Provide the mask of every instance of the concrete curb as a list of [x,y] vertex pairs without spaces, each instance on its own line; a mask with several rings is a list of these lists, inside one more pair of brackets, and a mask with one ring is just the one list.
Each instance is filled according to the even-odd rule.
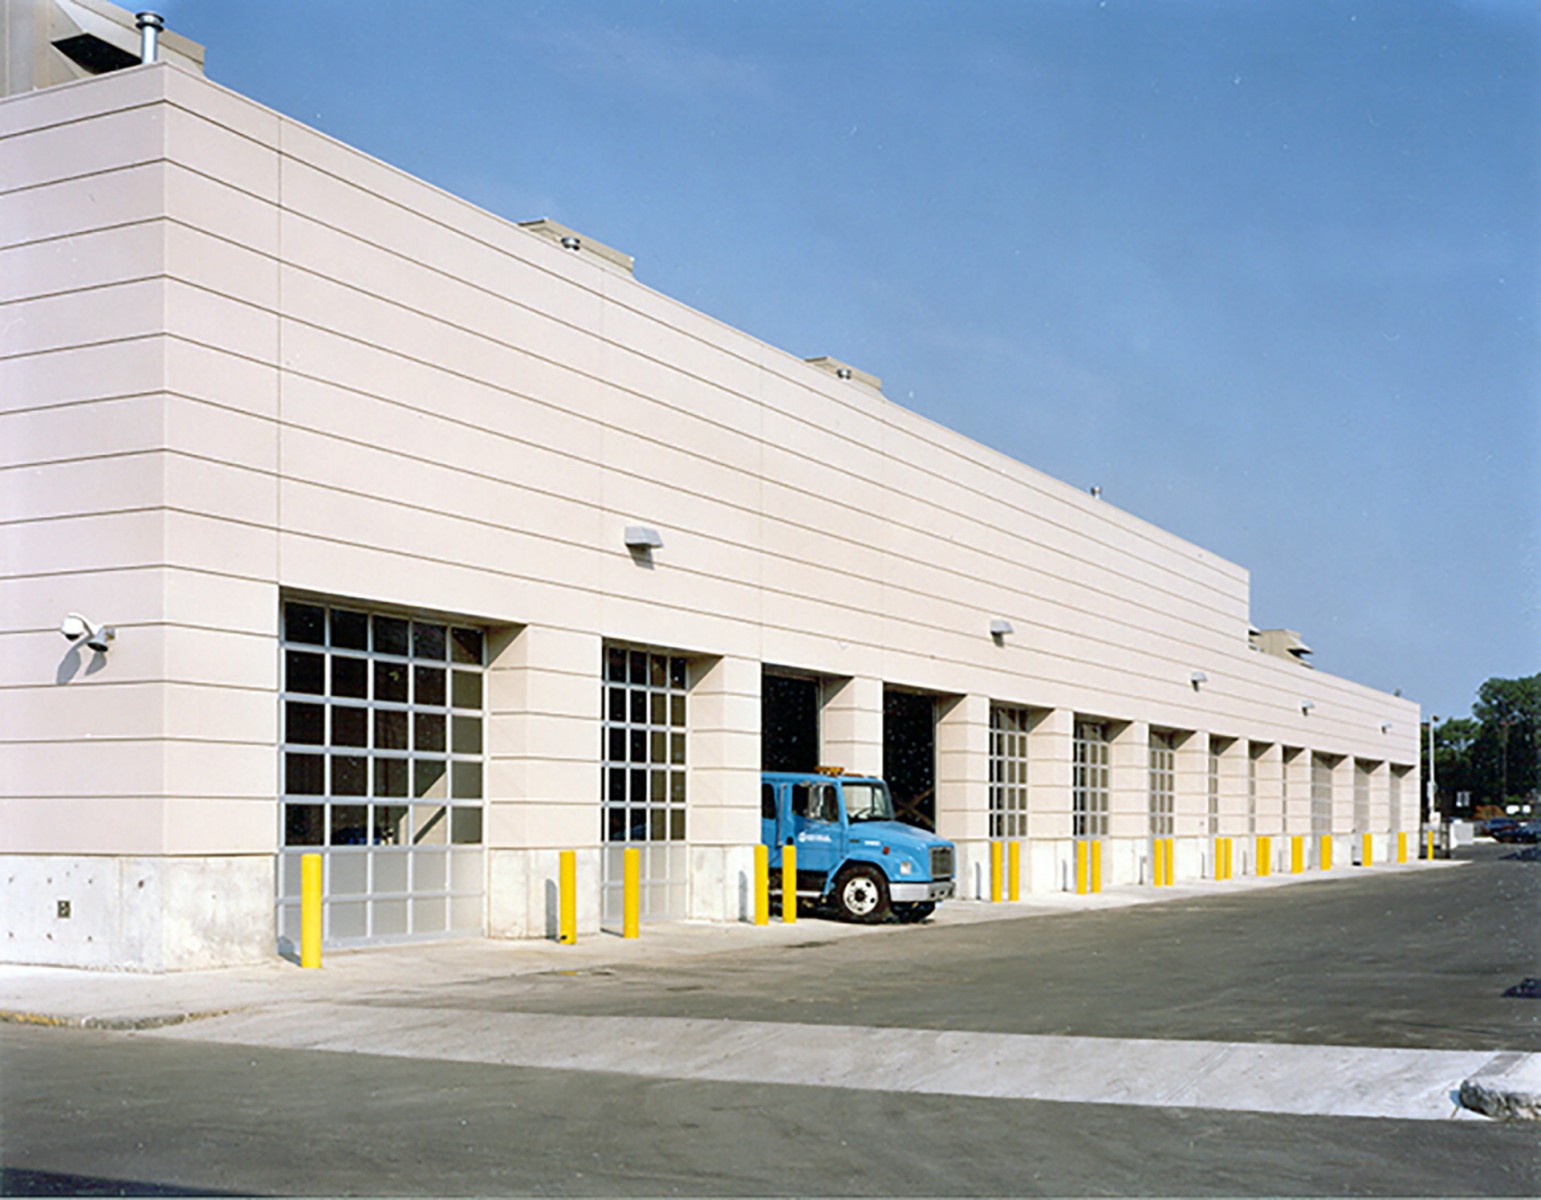
[[1462,1107],[1497,1120],[1508,1121],[1541,1121],[1541,1054],[1506,1053],[1498,1055],[1478,1073],[1462,1082],[1457,1094],[1459,1103]]
[[235,1013],[240,1009],[229,1008],[206,1011],[118,1017],[96,1016],[66,1016],[26,1011],[0,1010],[0,1024],[15,1024],[62,1028],[75,1028],[122,1031],[157,1029]]

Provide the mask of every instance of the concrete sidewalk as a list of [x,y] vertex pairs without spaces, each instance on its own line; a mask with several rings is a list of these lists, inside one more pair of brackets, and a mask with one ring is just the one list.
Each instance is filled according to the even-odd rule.
[[[641,938],[628,941],[609,931],[581,937],[577,945],[565,946],[550,940],[459,939],[327,952],[320,970],[306,970],[281,957],[246,966],[197,971],[150,974],[0,964],[0,1022],[118,1029],[139,1029],[171,1025],[213,1014],[307,1001],[349,1003],[428,992],[444,985],[557,971],[585,971],[620,965],[663,966],[703,956],[863,937],[904,937],[907,926],[857,926],[804,915],[792,926],[775,919],[765,928],[745,923],[665,922],[644,925]],[[1188,881],[1172,887],[1124,886],[1089,895],[1037,893],[1015,904],[955,900],[941,905],[926,926],[945,927],[988,921],[1032,919],[1246,893],[1317,882],[1458,866],[1459,862],[1439,861],[1216,881]]]

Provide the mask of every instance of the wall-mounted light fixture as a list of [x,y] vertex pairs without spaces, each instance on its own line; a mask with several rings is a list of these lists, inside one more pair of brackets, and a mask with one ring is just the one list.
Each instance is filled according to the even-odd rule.
[[1380,726],[1380,730],[1383,735],[1391,732],[1393,725],[1391,722],[1383,722]]
[[98,626],[85,617],[78,613],[71,612],[62,620],[59,631],[72,645],[83,642],[91,650],[101,653],[106,653],[116,636],[116,628],[109,626]]
[[577,236],[569,235],[561,237],[559,243],[561,247],[570,251],[577,251],[581,249],[582,244],[581,239]]
[[624,541],[627,548],[634,551],[649,551],[659,548],[663,545],[661,537],[656,529],[642,525],[629,525],[625,527]]
[[1093,499],[1100,499],[1102,496],[1102,489],[1100,485],[1092,485],[1089,489],[1089,493]]
[[1303,715],[1309,715],[1316,706],[1314,701],[1310,700],[1305,700],[1301,702],[1301,711]]
[[989,630],[991,637],[999,641],[1005,637],[1014,633],[1014,626],[1007,620],[998,618],[991,620]]
[[1206,673],[1200,670],[1194,670],[1191,674],[1190,681],[1195,691],[1199,690],[1203,684],[1208,683],[1208,677]]

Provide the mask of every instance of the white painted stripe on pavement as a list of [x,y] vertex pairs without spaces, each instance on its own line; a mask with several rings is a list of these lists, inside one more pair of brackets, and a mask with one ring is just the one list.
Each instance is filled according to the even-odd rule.
[[1298,1114],[1438,1120],[1470,1116],[1451,1099],[1462,1080],[1481,1071],[1499,1052],[1074,1037],[651,1017],[601,1017],[433,1008],[375,1007],[312,1003],[235,1013],[132,1035],[162,1038],[707,1081],[797,1085],[981,1097]]

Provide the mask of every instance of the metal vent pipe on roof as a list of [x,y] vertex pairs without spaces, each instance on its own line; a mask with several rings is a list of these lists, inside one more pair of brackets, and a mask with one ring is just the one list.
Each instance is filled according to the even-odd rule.
[[164,20],[161,15],[152,11],[145,11],[135,14],[136,26],[140,32],[141,38],[140,60],[143,65],[158,62],[158,41],[160,32],[164,29]]

